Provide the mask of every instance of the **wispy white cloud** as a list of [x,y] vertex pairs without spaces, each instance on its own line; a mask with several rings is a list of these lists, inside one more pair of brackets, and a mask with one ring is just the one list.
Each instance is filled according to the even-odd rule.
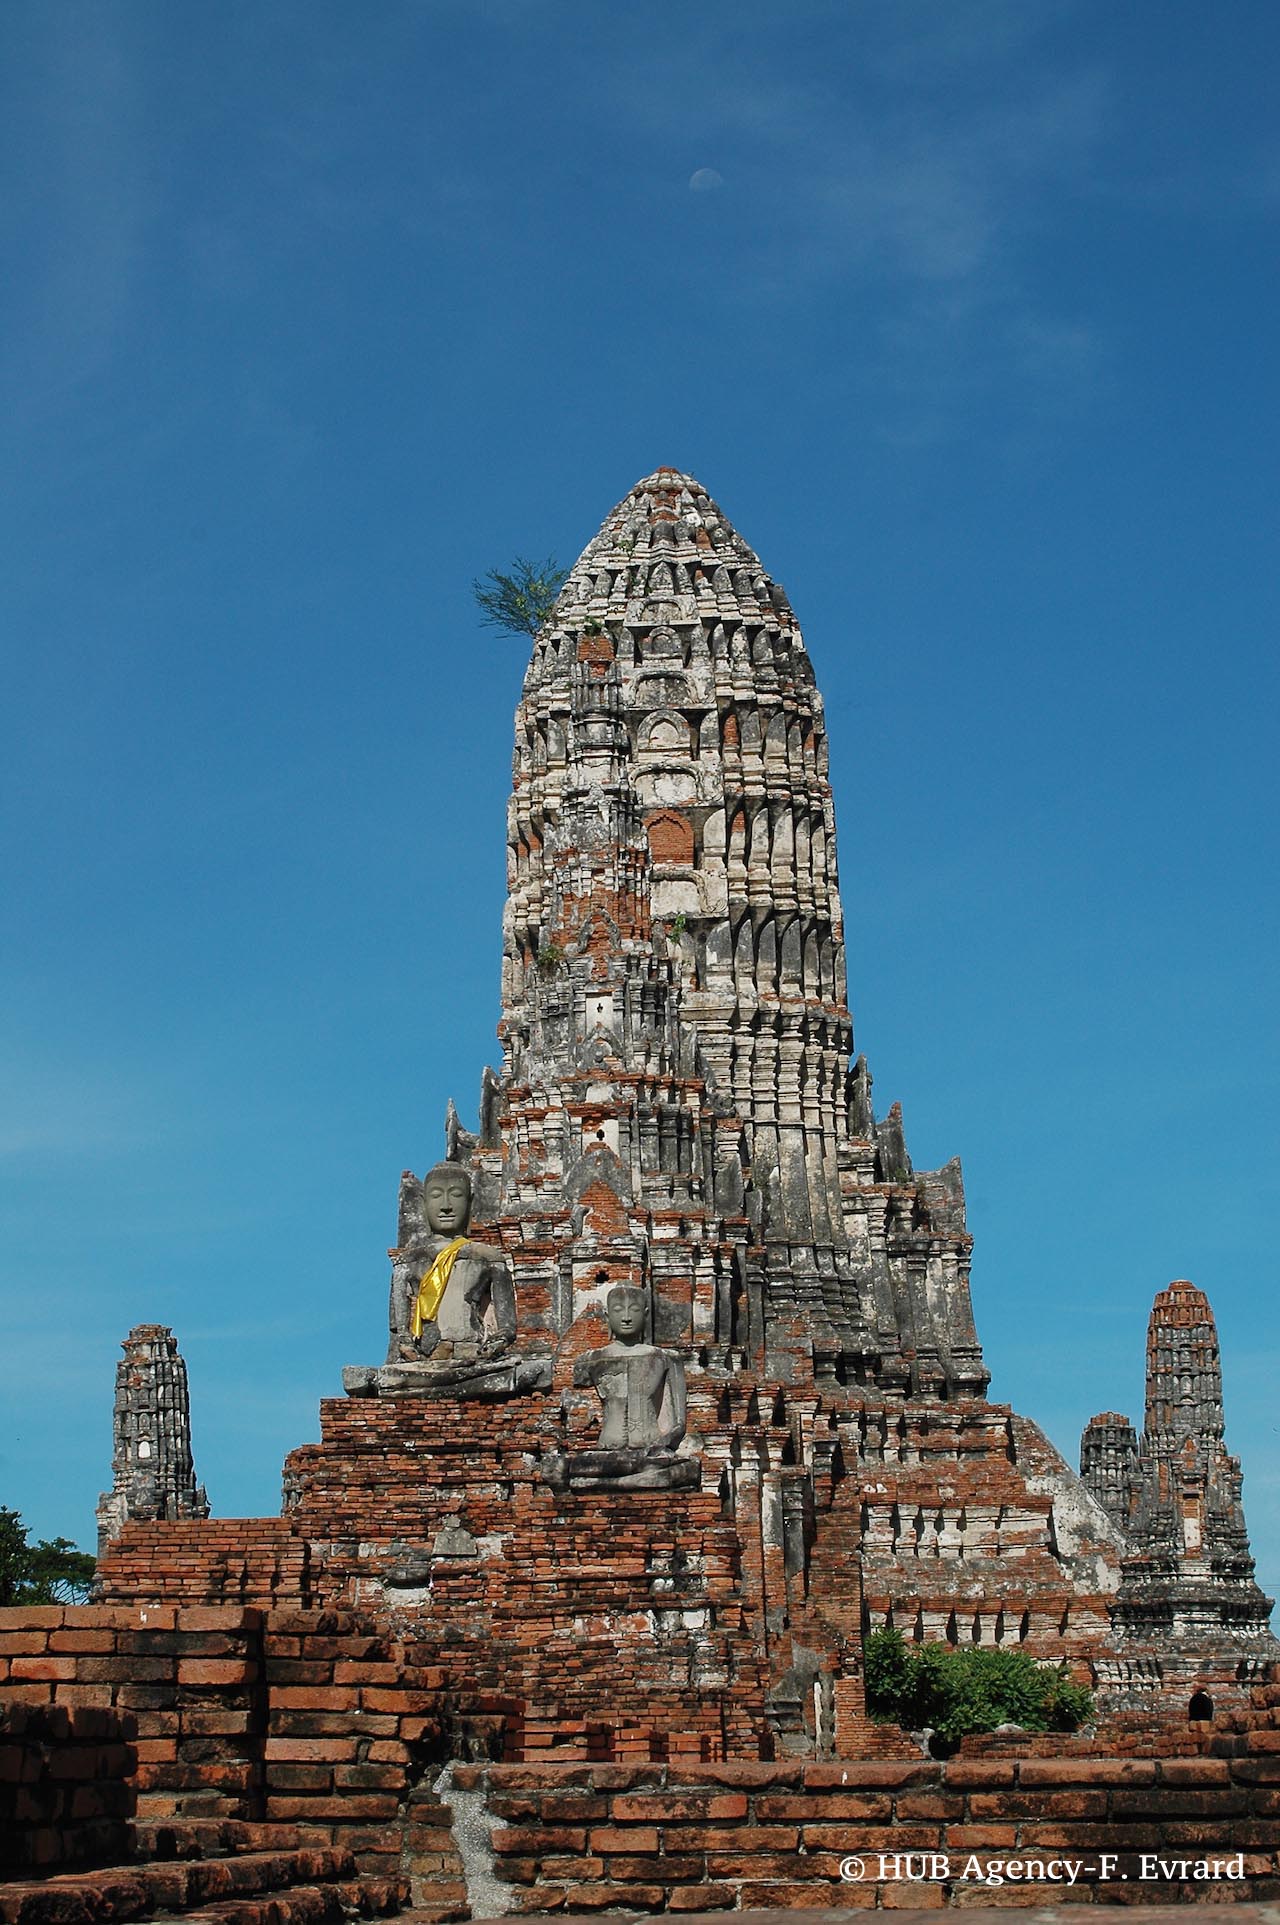
[[696,123],[699,161],[725,176],[711,218],[742,221],[748,256],[734,298],[768,304],[841,303],[873,317],[859,342],[862,375],[881,394],[902,391],[894,434],[910,441],[945,431],[949,417],[998,382],[1074,405],[1091,387],[1107,357],[1099,326],[1086,315],[1067,311],[1039,284],[1032,246],[1046,224],[1060,216],[1063,197],[1084,198],[1095,191],[1116,118],[1110,76],[1095,60],[1051,58],[1037,42],[1042,29],[1071,10],[1068,0],[1019,5],[994,0],[971,8],[860,8],[855,29],[839,35],[829,70],[767,69],[760,59],[720,61],[714,90],[702,94],[694,123],[687,79],[656,94],[642,69],[617,76],[617,102],[661,146],[681,147]]

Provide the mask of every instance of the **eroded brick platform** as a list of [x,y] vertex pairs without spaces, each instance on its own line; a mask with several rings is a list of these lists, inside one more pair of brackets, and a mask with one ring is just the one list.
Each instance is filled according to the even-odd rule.
[[[1250,1704],[1185,1733],[1181,1756],[1164,1725],[1165,1756],[1111,1755],[1144,1742],[1141,1721],[1077,1737],[985,1738],[946,1763],[916,1757],[766,1761],[682,1759],[557,1763],[544,1751],[518,1763],[452,1763],[451,1786],[436,1788],[443,1762],[463,1745],[502,1750],[504,1711],[491,1697],[460,1694],[445,1666],[415,1663],[416,1651],[335,1615],[144,1607],[71,1607],[0,1615],[0,1660],[11,1725],[51,1781],[66,1781],[92,1755],[93,1785],[115,1811],[137,1803],[129,1866],[4,1893],[0,1916],[42,1925],[41,1892],[55,1891],[76,1917],[145,1916],[233,1896],[257,1879],[387,1910],[411,1899],[425,1919],[466,1916],[468,1875],[495,1878],[516,1911],[748,1909],[753,1906],[973,1905],[987,1888],[971,1878],[867,1877],[852,1887],[839,1870],[844,1856],[890,1854],[1117,1856],[1111,1879],[1083,1876],[1067,1899],[1153,1903],[1163,1882],[1137,1879],[1139,1856],[1242,1852],[1242,1876],[1210,1895],[1280,1897],[1280,1683],[1253,1687]],[[456,1792],[478,1799],[484,1826],[480,1862],[460,1849],[448,1800]],[[1000,1903],[1035,1903],[1035,1892],[1005,1888]]]
[[[1133,1903],[1199,1891],[1194,1878],[1143,1875],[1148,1857],[1166,1865],[1238,1853],[1240,1877],[1203,1884],[1202,1897],[1279,1897],[1280,1760],[957,1759],[946,1763],[873,1761],[779,1766],[728,1764],[715,1768],[458,1768],[458,1783],[481,1785],[499,1824],[492,1837],[502,1876],[516,1886],[516,1911],[594,1911],[619,1904],[639,1911],[835,1907],[967,1906],[992,1901],[982,1876],[1028,1858],[1083,1866],[1076,1883],[1059,1887],[1062,1900]],[[1036,1904],[1044,1894],[1033,1885],[999,1887],[1002,1904]],[[841,1877],[856,1856],[862,1869],[856,1878]]]

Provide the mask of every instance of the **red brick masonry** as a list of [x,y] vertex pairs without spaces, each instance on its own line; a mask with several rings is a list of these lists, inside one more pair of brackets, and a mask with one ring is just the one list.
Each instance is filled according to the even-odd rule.
[[[729,1763],[714,1767],[459,1767],[457,1783],[482,1789],[498,1823],[492,1839],[503,1877],[517,1883],[517,1911],[593,1910],[616,1905],[641,1910],[1041,1904],[1069,1899],[1160,1902],[1195,1896],[1268,1898],[1280,1895],[1280,1754],[1256,1758],[1162,1760],[1034,1759],[762,1764]],[[966,1864],[972,1856],[983,1872],[1015,1859],[1073,1860],[1085,1866],[1075,1883],[1011,1882],[991,1887]],[[1244,1877],[1199,1886],[1188,1876],[1142,1878],[1144,1853],[1166,1861],[1242,1854]],[[934,1878],[920,1856],[947,1858],[951,1874]],[[841,1864],[859,1855],[864,1877],[841,1879]],[[1116,1855],[1106,1879],[1098,1877],[1101,1853]]]
[[[1062,1741],[1061,1755],[998,1755],[962,1756],[947,1763],[886,1758],[827,1761],[457,1764],[454,1783],[485,1798],[496,1866],[518,1911],[673,1910],[1017,1903],[1280,1897],[1280,1731],[1274,1726],[1280,1687],[1258,1688],[1252,1711],[1187,1737],[1189,1756],[1082,1756],[1082,1739]],[[452,1688],[445,1669],[337,1614],[149,1606],[0,1611],[0,1702],[7,1708],[19,1786],[79,1784],[118,1824],[135,1793],[143,1834],[154,1842],[159,1825],[270,1824],[307,1851],[328,1847],[392,1909],[410,1877],[424,1914],[463,1916],[458,1859],[430,1784],[463,1730],[478,1747],[502,1742],[502,1703]],[[46,1854],[23,1863],[75,1863],[74,1822],[95,1817],[64,1794],[43,1832],[34,1804],[21,1823]],[[1191,1875],[1141,1877],[1143,1853],[1165,1860],[1241,1855],[1241,1877],[1198,1884]],[[1012,1858],[1073,1859],[1078,1881],[983,1883],[982,1870]],[[950,1866],[880,1863],[906,1853],[945,1856]],[[0,1920],[35,1918],[29,1895],[16,1913],[0,1894]],[[841,1878],[841,1861],[855,1853],[864,1859],[861,1879]],[[62,1860],[47,1857],[62,1813]],[[136,1750],[126,1749],[124,1720],[136,1721]],[[1102,1852],[1116,1855],[1110,1878],[1099,1875]]]
[[[136,1763],[133,1718],[104,1709],[0,1702],[0,1876],[58,1866],[101,1864],[124,1856],[129,1846]],[[42,1640],[42,1631],[25,1634],[31,1642]]]

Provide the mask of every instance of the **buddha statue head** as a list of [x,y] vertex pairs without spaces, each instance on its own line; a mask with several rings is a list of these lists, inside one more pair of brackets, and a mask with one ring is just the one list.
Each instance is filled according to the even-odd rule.
[[621,1344],[632,1345],[643,1342],[648,1308],[648,1293],[641,1287],[630,1284],[618,1284],[609,1290],[606,1299],[606,1314],[612,1338]]
[[472,1200],[472,1185],[470,1173],[463,1165],[447,1161],[435,1165],[427,1174],[423,1182],[424,1209],[429,1227],[434,1234],[450,1239],[465,1235],[469,1225]]

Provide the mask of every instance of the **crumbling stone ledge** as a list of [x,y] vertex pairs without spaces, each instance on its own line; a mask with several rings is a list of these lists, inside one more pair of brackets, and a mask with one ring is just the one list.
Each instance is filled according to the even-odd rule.
[[[1280,1754],[1232,1758],[1133,1759],[1025,1758],[907,1762],[890,1760],[685,1765],[476,1765],[455,1767],[455,1783],[485,1795],[498,1878],[511,1888],[511,1912],[677,1911],[684,1914],[814,1907],[920,1909],[990,1904],[1044,1907],[1045,1883],[987,1885],[964,1864],[974,1857],[985,1874],[1013,1858],[1070,1860],[1081,1865],[1075,1884],[1052,1886],[1053,1901],[1178,1903],[1181,1918],[1188,1900],[1280,1898]],[[1238,1855],[1240,1876],[1209,1881],[1145,1876],[1142,1859],[1152,1854],[1166,1860]],[[931,1876],[920,1855],[949,1861],[950,1874]],[[850,1878],[847,1859],[862,1859],[862,1875]],[[1101,1853],[1115,1859],[1100,1876]]]
[[[1194,1902],[1174,1905],[1162,1904],[1142,1907],[1143,1925],[1223,1925],[1220,1905]],[[784,1907],[741,1910],[733,1914],[735,1925],[795,1925],[794,1912]],[[1230,1913],[1231,1925],[1276,1925],[1276,1913],[1273,1905],[1244,1902],[1234,1905]],[[1026,1925],[1063,1925],[1064,1913],[1058,1906],[1037,1904],[1019,1912]],[[965,1908],[967,1925],[1007,1925],[1008,1907],[977,1906]],[[848,1909],[804,1908],[804,1925],[847,1925]],[[723,1925],[724,1912],[683,1912],[681,1925]],[[558,1925],[597,1925],[599,1913],[558,1913]],[[944,1915],[936,1907],[913,1908],[912,1916],[922,1922]],[[645,1913],[610,1910],[609,1917],[615,1921],[648,1917]],[[473,1925],[496,1925],[496,1921],[476,1919]]]

